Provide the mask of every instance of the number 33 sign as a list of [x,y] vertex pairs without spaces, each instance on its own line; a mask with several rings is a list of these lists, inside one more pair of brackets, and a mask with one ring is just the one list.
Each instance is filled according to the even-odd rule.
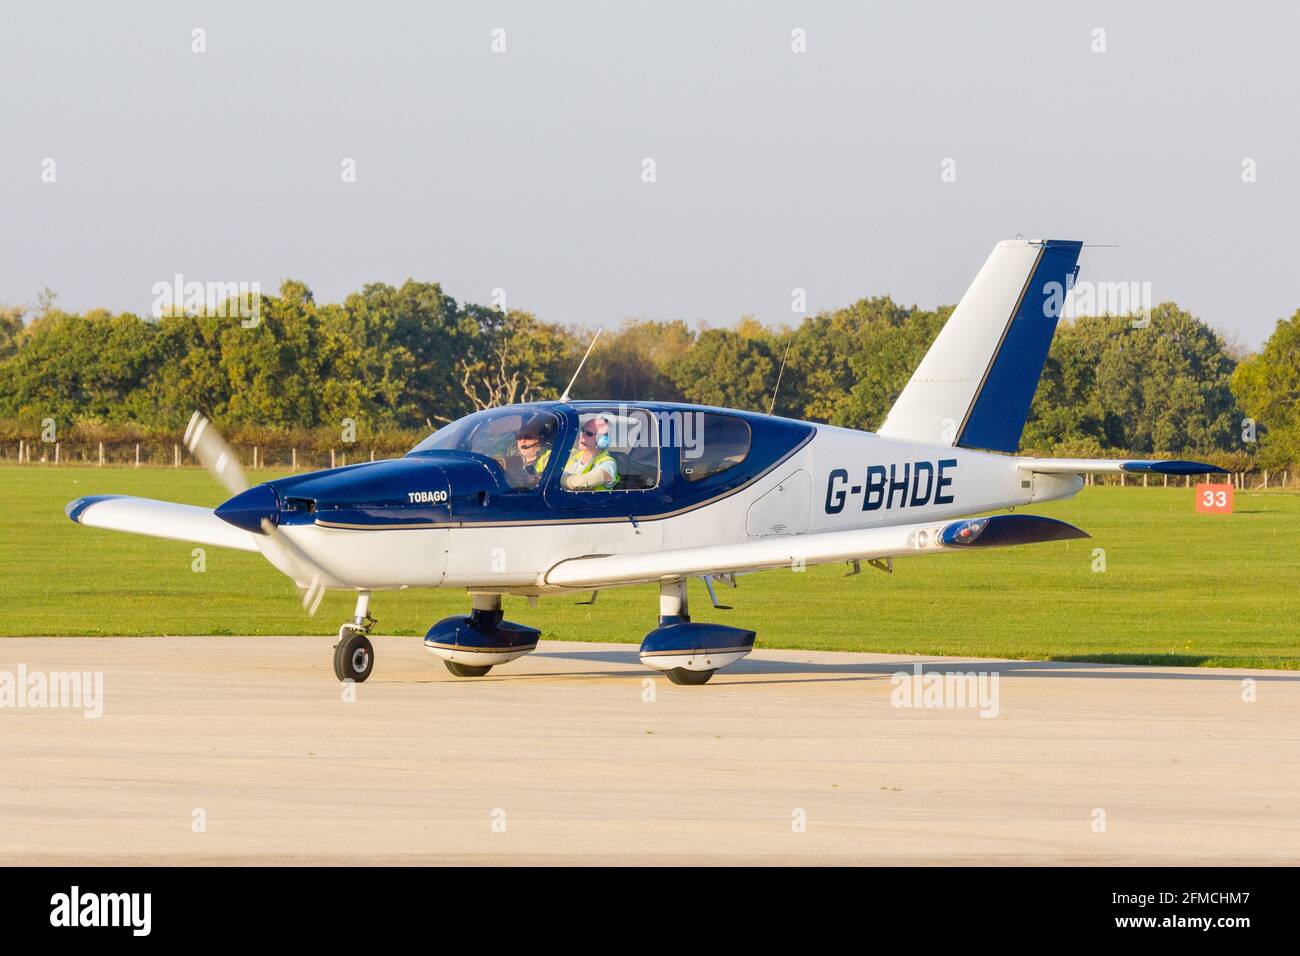
[[1196,485],[1196,513],[1231,514],[1233,510],[1233,486],[1229,484],[1213,484],[1204,483]]

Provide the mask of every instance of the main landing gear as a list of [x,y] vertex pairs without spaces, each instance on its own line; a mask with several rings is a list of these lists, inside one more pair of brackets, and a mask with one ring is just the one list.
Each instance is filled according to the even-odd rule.
[[[690,621],[685,580],[661,583],[659,625],[645,636],[640,648],[640,660],[648,667],[663,672],[673,684],[695,686],[706,684],[718,669],[736,662],[751,653],[756,632],[724,625]],[[510,662],[536,649],[541,630],[502,619],[501,594],[473,594],[471,614],[446,617],[433,626],[425,637],[425,647],[442,660],[450,673],[458,677],[483,677],[496,665]],[[353,620],[341,626],[334,656],[334,671],[339,680],[365,681],[374,667],[374,651],[368,635],[376,620],[369,615],[369,591],[360,591]]]
[[429,651],[442,659],[449,672],[458,677],[484,677],[495,665],[509,662],[534,650],[540,636],[540,630],[503,619],[500,594],[473,594],[471,615],[458,615],[442,619],[430,629],[425,638],[425,646]]
[[640,660],[647,666],[663,672],[673,684],[697,686],[707,683],[716,670],[739,660],[751,652],[755,637],[754,631],[715,624],[691,622],[689,615],[686,582],[680,580],[661,583],[659,627],[647,634],[640,647]]
[[373,646],[368,636],[372,628],[377,622],[368,612],[370,591],[361,591],[358,595],[354,618],[340,627],[338,636],[339,640],[335,646],[333,664],[336,677],[341,681],[351,680],[359,683],[367,680],[373,670],[375,656]]

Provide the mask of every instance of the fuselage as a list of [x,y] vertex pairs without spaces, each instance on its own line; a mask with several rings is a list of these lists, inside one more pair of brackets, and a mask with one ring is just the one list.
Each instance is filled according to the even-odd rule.
[[[445,587],[527,594],[564,591],[547,582],[547,572],[563,561],[583,556],[628,554],[739,542],[758,537],[868,528],[975,514],[1073,495],[1083,484],[1077,476],[1032,474],[1013,457],[938,444],[884,438],[871,433],[719,408],[663,403],[572,402],[542,403],[487,410],[444,427],[403,458],[293,476],[259,485],[217,509],[219,515],[254,532],[260,520],[270,520],[317,560],[333,587],[372,590],[412,587]],[[565,488],[564,473],[582,470],[581,431],[600,418],[608,443],[594,454],[612,459],[618,476],[612,487],[595,490]],[[516,449],[521,430],[539,430],[547,454],[534,475]],[[265,556],[292,577],[293,573],[269,546]]]

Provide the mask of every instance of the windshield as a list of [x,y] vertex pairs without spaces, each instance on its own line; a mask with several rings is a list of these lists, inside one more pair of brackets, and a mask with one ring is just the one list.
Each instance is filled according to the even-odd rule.
[[415,446],[409,454],[438,450],[473,452],[494,459],[502,469],[509,484],[515,488],[535,488],[549,460],[559,425],[559,417],[548,410],[528,407],[508,407],[482,411],[465,417],[442,427]]

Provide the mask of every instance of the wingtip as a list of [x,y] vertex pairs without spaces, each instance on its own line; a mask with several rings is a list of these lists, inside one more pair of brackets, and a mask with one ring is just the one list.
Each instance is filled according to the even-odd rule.
[[82,517],[87,510],[94,505],[104,501],[123,498],[128,496],[111,495],[97,495],[83,496],[73,500],[66,505],[64,510],[69,519],[75,523],[82,523]]

